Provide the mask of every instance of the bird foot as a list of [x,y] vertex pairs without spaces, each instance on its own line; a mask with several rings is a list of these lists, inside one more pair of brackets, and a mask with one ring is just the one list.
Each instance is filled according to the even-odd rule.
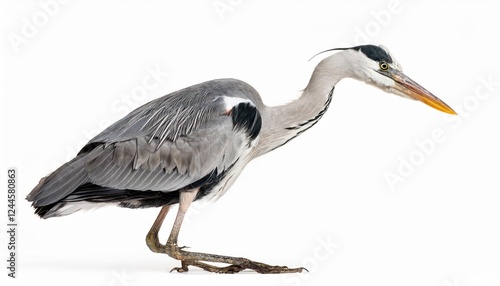
[[233,274],[245,269],[238,265],[232,265],[224,267],[219,267],[201,262],[199,261],[181,261],[181,267],[176,267],[172,268],[170,272],[177,271],[175,272],[183,273],[189,271],[188,265],[189,267],[189,265],[201,268],[202,269],[209,272],[224,274]]
[[299,273],[303,271],[308,271],[307,269],[302,267],[298,268],[290,268],[286,266],[273,266],[262,263],[252,261],[256,267],[248,266],[244,266],[236,264],[228,265],[230,266],[220,267],[198,261],[182,261],[183,267],[177,267],[173,269],[179,272],[184,272],[188,271],[187,265],[198,267],[209,272],[221,274],[232,274],[237,273],[246,269],[252,270],[262,274],[268,274],[291,273]]
[[[170,272],[176,271],[181,273],[189,271],[188,266],[192,266],[197,267],[209,272],[224,274],[232,274],[237,273],[246,269],[252,270],[258,273],[267,274],[290,273],[299,273],[303,271],[308,271],[307,269],[302,267],[296,268],[290,268],[286,266],[274,266],[259,262],[252,261],[246,258],[225,256],[205,253],[190,252],[182,250],[185,247],[177,247],[176,245],[167,243],[167,247],[165,249],[167,254],[173,258],[181,261],[181,267],[175,267]],[[224,263],[231,265],[223,267],[216,266],[202,262],[203,261],[207,262]]]

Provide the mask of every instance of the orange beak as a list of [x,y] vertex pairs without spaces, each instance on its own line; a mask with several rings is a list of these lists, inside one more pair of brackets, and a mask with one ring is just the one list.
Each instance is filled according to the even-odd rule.
[[394,89],[414,99],[422,102],[440,111],[454,115],[458,115],[455,111],[445,103],[403,73],[395,69],[390,68],[388,71],[382,72],[382,74],[391,78],[396,82]]

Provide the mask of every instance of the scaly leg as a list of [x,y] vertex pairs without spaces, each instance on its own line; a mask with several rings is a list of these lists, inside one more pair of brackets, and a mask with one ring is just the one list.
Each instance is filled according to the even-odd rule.
[[162,224],[171,206],[167,204],[167,206],[162,207],[154,223],[151,228],[146,237],[146,242],[151,251],[155,252],[156,253],[165,253],[165,245],[161,244],[159,241],[158,234]]
[[[246,269],[250,269],[260,273],[298,273],[308,269],[302,268],[289,268],[285,266],[273,266],[266,264],[249,260],[241,257],[234,257],[211,254],[185,251],[182,247],[178,247],[177,242],[180,229],[186,212],[192,202],[195,198],[198,191],[197,190],[181,192],[180,197],[178,213],[165,248],[166,253],[173,258],[181,261],[181,267],[177,267],[173,269],[179,272],[187,272],[189,265],[201,268],[209,272],[222,273],[236,273]],[[218,267],[200,261],[222,263],[226,263],[231,265],[224,267]],[[162,214],[161,212],[157,220],[157,222]]]

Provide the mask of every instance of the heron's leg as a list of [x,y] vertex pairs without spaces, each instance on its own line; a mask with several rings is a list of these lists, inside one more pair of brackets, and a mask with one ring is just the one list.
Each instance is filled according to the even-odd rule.
[[162,207],[156,219],[146,237],[146,242],[151,251],[155,252],[156,253],[165,253],[165,245],[162,245],[159,241],[158,234],[164,220],[171,206],[167,204],[167,206]]
[[[260,273],[293,273],[302,272],[306,268],[289,268],[285,266],[273,266],[266,264],[249,260],[241,257],[234,257],[211,254],[185,251],[182,247],[178,247],[177,242],[180,229],[186,212],[192,202],[196,196],[197,190],[187,192],[181,192],[178,213],[168,240],[166,244],[165,251],[171,257],[181,261],[181,267],[171,269],[180,272],[184,272],[189,270],[188,267],[189,265],[198,267],[210,272],[221,273],[236,273],[245,269],[250,269]],[[218,267],[202,262],[203,261],[208,262],[225,263],[231,265],[224,267]]]

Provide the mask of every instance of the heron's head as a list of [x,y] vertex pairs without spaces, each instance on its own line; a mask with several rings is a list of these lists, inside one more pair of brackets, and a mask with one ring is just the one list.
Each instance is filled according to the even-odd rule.
[[342,52],[338,53],[335,58],[341,57],[344,66],[340,68],[349,76],[375,86],[389,93],[420,101],[434,108],[443,112],[456,115],[455,111],[445,103],[403,73],[400,65],[384,46],[367,45],[355,46],[357,47],[333,49],[327,51],[338,50],[342,50]]

